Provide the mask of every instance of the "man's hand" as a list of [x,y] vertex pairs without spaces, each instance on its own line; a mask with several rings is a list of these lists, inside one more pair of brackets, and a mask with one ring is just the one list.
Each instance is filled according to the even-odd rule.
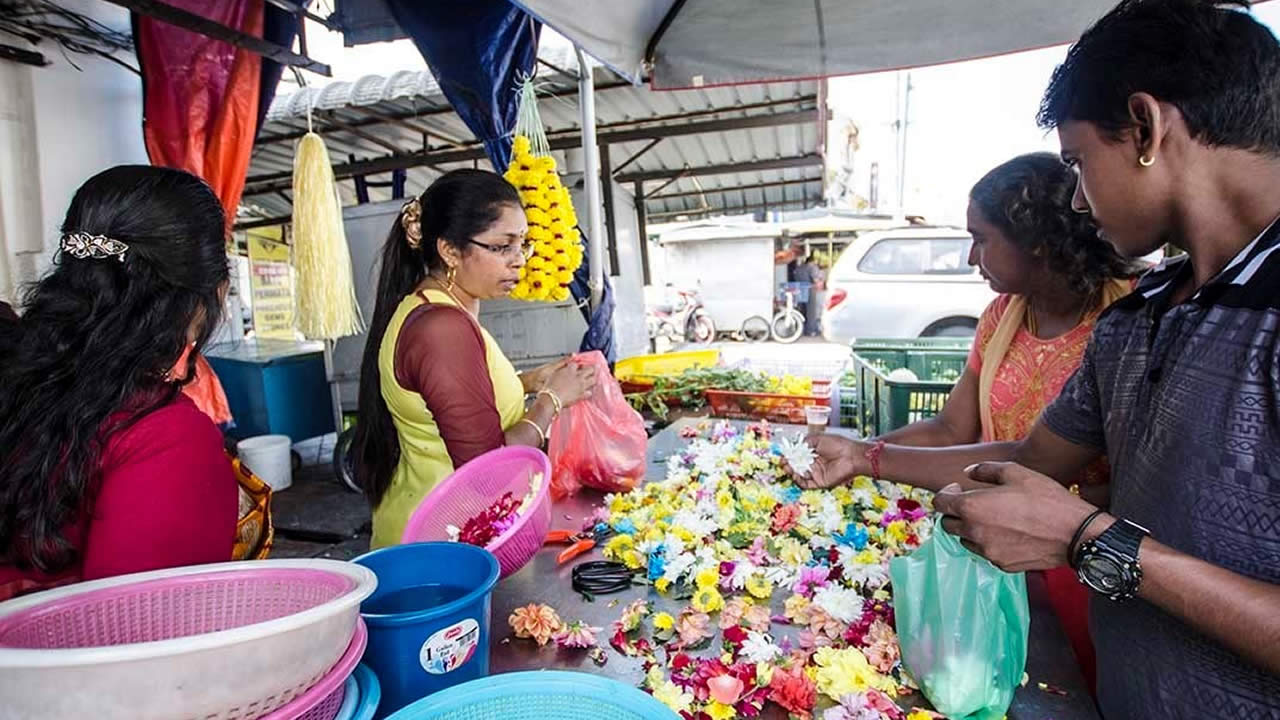
[[869,472],[868,463],[865,458],[865,447],[863,443],[835,435],[824,434],[811,436],[805,439],[817,456],[809,474],[804,477],[797,477],[796,484],[803,489],[822,489],[835,487],[848,482],[858,475],[864,475]]
[[[987,462],[966,468],[966,474],[973,480],[990,485],[962,493],[956,484],[945,488],[934,497],[934,508],[943,514],[943,527],[962,541],[968,548],[985,557],[1001,569],[1010,572],[1050,569],[1067,564],[1068,544],[1082,521],[1096,509],[1086,501],[1072,494],[1051,478],[1016,464]],[[1103,515],[1092,523],[1087,538],[1096,536],[1115,519]]]

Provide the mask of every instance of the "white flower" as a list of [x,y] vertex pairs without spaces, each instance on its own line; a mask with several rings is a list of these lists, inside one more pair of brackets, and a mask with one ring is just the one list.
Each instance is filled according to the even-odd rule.
[[769,663],[782,655],[781,649],[773,643],[769,635],[753,631],[749,631],[747,640],[743,642],[741,653],[747,660],[754,664]]
[[733,450],[732,445],[711,443],[703,440],[699,440],[689,447],[694,455],[694,466],[697,471],[705,475],[712,475],[722,470]]
[[846,570],[845,579],[855,586],[861,587],[864,592],[870,592],[883,587],[889,583],[890,576],[886,566],[881,564],[866,564],[859,566],[852,570]]
[[718,528],[717,524],[711,515],[719,509],[712,507],[712,512],[704,514],[696,510],[685,509],[677,512],[673,517],[671,525],[685,528],[696,537],[703,537],[713,534]]
[[799,572],[783,566],[772,566],[764,569],[765,578],[776,587],[791,587],[799,576]]
[[684,552],[686,548],[683,540],[676,533],[668,533],[664,541],[665,555],[668,557],[674,557]]
[[814,550],[825,550],[834,546],[835,542],[828,536],[815,534],[810,539],[808,545]]
[[839,504],[833,496],[829,494],[823,496],[818,510],[813,521],[822,531],[828,534],[838,532],[844,529],[847,523]]
[[731,587],[736,590],[742,590],[745,586],[746,581],[753,575],[761,570],[744,558],[737,560],[730,582]]
[[845,588],[832,584],[825,587],[820,588],[814,593],[813,603],[822,609],[833,618],[844,623],[850,623],[861,616],[864,602],[861,594],[857,590]]
[[779,439],[778,443],[781,454],[793,471],[800,477],[808,476],[816,459],[814,451],[804,441],[802,437],[791,438],[783,437]]
[[458,542],[460,537],[461,530],[457,526],[451,525],[446,525],[446,531],[449,542]]
[[694,566],[696,559],[692,553],[687,552],[683,552],[667,558],[666,561],[663,578],[675,583],[690,570]]

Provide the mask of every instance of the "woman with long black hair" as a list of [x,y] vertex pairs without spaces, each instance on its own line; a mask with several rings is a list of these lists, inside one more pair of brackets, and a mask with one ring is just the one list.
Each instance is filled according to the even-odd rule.
[[5,331],[0,353],[0,599],[58,584],[145,570],[231,559],[237,519],[237,483],[217,429],[181,391],[218,320],[228,283],[224,210],[210,188],[195,176],[176,170],[144,166],[119,166],[95,175],[76,192],[63,223],[60,251],[54,268],[26,294],[22,319]]
[[[531,251],[527,222],[516,189],[496,173],[457,169],[440,177],[418,197],[406,203],[384,246],[375,309],[362,363],[358,423],[353,446],[357,475],[373,508],[373,548],[399,543],[407,519],[424,497],[456,468],[479,455],[505,445],[543,446],[552,420],[559,411],[589,396],[595,383],[594,372],[562,361],[519,375],[489,333],[478,324],[479,300],[503,297],[511,292]],[[537,395],[526,409],[525,396]]]

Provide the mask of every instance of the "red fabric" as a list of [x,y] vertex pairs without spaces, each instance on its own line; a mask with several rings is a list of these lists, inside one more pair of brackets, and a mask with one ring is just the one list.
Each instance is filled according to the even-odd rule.
[[396,340],[395,368],[396,378],[402,388],[421,394],[437,425],[455,469],[480,455],[503,446],[505,438],[488,368],[484,341],[476,323],[462,310],[448,305],[424,304],[409,313]]
[[102,458],[102,476],[94,505],[68,531],[69,540],[80,550],[80,562],[53,576],[0,564],[0,601],[18,594],[72,582],[185,565],[227,561],[232,557],[238,510],[238,486],[230,463],[224,452],[221,435],[206,416],[184,395],[108,439]]
[[1096,652],[1091,639],[1089,627],[1089,612],[1090,592],[1079,580],[1074,570],[1068,567],[1061,567],[1043,572],[1047,587],[1050,603],[1072,647],[1083,675],[1091,694],[1096,693]]
[[[145,84],[144,137],[151,164],[184,169],[205,179],[214,188],[229,218],[234,218],[246,179],[255,132],[261,77],[261,56],[225,43],[148,17],[136,17],[134,38]],[[250,35],[262,37],[264,21],[263,0],[166,0],[170,4]]]

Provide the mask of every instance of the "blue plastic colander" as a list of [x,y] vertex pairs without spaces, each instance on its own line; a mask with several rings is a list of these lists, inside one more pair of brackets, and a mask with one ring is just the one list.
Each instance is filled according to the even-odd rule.
[[375,674],[368,666],[362,664],[357,666],[352,676],[358,688],[358,700],[354,705],[350,715],[346,720],[372,720],[379,706],[381,698],[380,684]]
[[405,707],[391,716],[388,720],[568,720],[678,720],[679,716],[651,696],[629,685],[590,674],[558,671],[541,671],[502,674],[467,682],[436,693]]

